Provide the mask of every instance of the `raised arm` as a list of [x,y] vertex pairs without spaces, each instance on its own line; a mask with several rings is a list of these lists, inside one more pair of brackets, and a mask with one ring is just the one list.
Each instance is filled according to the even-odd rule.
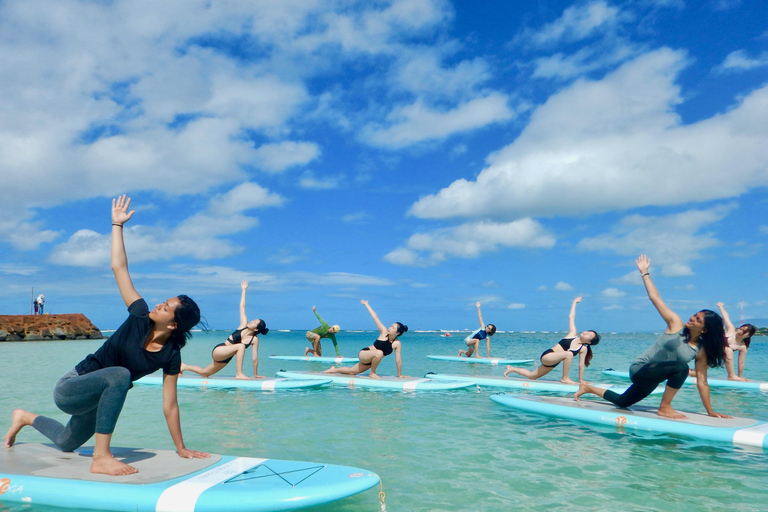
[[316,306],[313,305],[313,311],[315,315],[319,321],[322,327],[326,328],[330,327],[328,323],[320,316],[316,309]]
[[123,225],[131,219],[135,211],[129,211],[131,200],[125,194],[112,201],[112,221],[111,244],[111,266],[119,289],[126,306],[129,306],[141,297],[135,288],[129,274],[126,254],[123,236]]
[[727,312],[724,307],[724,302],[718,302],[717,305],[721,314],[725,328],[725,333],[726,337],[730,338],[730,337],[735,335],[736,330]]
[[670,309],[663,301],[658,291],[652,281],[649,272],[651,260],[644,255],[640,255],[636,261],[637,267],[641,274],[646,291],[649,298],[659,313],[667,324],[667,333],[673,333],[682,329],[684,325],[679,316]]
[[582,301],[582,297],[580,296],[574,299],[572,303],[569,315],[569,331],[566,337],[574,337],[578,336],[575,323],[576,309],[577,304]]
[[363,304],[367,309],[369,313],[373,319],[377,327],[382,335],[386,335],[388,332],[388,330],[379,319],[377,315],[374,310],[370,306],[367,300],[361,300],[361,304]]
[[246,292],[249,285],[248,280],[243,280],[241,283],[241,297],[239,307],[240,320],[239,329],[244,328],[248,323],[246,312]]
[[481,303],[478,301],[476,304],[478,315],[479,322],[480,326],[481,329],[485,329],[485,324],[482,317],[481,308]]

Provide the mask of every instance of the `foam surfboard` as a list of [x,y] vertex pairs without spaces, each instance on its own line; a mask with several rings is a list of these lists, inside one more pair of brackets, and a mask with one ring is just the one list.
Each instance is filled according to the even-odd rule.
[[292,356],[270,355],[269,358],[279,360],[300,361],[317,362],[337,364],[354,364],[360,361],[358,358],[346,357],[332,357],[320,356],[316,357],[308,356]]
[[[707,382],[710,387],[718,387],[757,391],[768,392],[768,382],[764,381],[735,381],[724,379],[711,378],[707,377]],[[620,378],[629,379],[629,372],[625,371],[618,371],[611,369],[606,369],[601,373],[611,376]],[[683,385],[697,385],[697,378],[688,376]]]
[[451,356],[433,355],[428,355],[427,358],[434,360],[468,363],[471,363],[497,365],[519,365],[533,362],[533,360],[528,359],[524,360],[520,360],[496,358],[474,357]]
[[90,473],[92,448],[82,448],[72,452],[62,452],[49,445],[33,443],[19,443],[10,448],[0,450],[0,501],[21,503],[25,506],[52,506],[85,510],[189,512],[285,511],[331,502],[365,491],[379,483],[379,476],[364,469],[318,463],[217,455],[207,459],[182,459],[173,451],[123,448],[111,448],[114,456],[138,469],[138,474],[117,477]]
[[333,374],[318,372],[302,372],[279,371],[276,376],[297,379],[332,379],[334,383],[354,388],[359,387],[388,389],[407,392],[412,391],[428,391],[447,390],[474,387],[473,383],[466,381],[440,381],[424,378],[400,378],[393,376],[383,376],[379,379],[373,379],[366,375],[355,375]]
[[[314,379],[310,380],[280,379],[262,379],[242,380],[234,378],[220,377],[214,378],[212,377],[206,378],[187,376],[180,376],[177,381],[177,387],[183,387],[219,389],[243,389],[259,391],[271,391],[285,389],[314,388],[321,387],[331,383],[331,379],[319,380]],[[154,385],[162,385],[163,380],[162,376],[154,375],[151,375],[140,378],[133,384]]]
[[[482,387],[491,387],[565,393],[574,393],[578,390],[579,386],[550,380],[533,380],[521,378],[498,376],[483,376],[467,375],[445,374],[437,374],[430,372],[424,377],[437,380],[462,381],[468,381]],[[591,385],[605,389],[610,389],[617,393],[622,393],[628,388],[611,384],[599,383],[594,383]],[[660,386],[655,389],[652,394],[663,394],[664,388]]]
[[496,402],[521,411],[605,426],[687,436],[698,440],[764,448],[768,446],[768,422],[747,418],[714,418],[704,414],[682,411],[688,419],[675,420],[659,417],[656,412],[658,408],[635,405],[625,409],[617,407],[609,402],[586,399],[576,401],[571,398],[539,396],[526,396],[498,394],[489,397]]

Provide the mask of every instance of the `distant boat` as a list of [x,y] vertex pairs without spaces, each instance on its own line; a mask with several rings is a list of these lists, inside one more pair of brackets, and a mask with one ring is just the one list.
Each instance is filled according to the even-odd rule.
[[278,330],[278,332],[290,332],[290,330],[286,330],[288,329],[284,330]]

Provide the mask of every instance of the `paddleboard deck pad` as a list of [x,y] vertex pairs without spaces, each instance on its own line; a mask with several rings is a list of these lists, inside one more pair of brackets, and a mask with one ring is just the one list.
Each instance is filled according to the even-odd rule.
[[320,362],[324,363],[341,364],[354,364],[360,361],[358,358],[346,357],[332,357],[320,356],[316,357],[310,356],[292,356],[270,355],[270,359],[294,361]]
[[[482,387],[491,387],[537,391],[544,391],[562,393],[575,393],[579,388],[578,384],[574,385],[555,381],[541,380],[533,380],[521,378],[498,376],[482,376],[447,374],[437,374],[429,372],[424,377],[437,380],[468,381]],[[621,394],[628,388],[611,384],[601,383],[594,383],[591,385],[604,389],[610,389],[615,392]],[[664,388],[660,386],[655,389],[652,394],[663,394]]]
[[358,387],[387,389],[407,392],[412,391],[429,391],[448,390],[474,387],[473,383],[466,381],[440,381],[424,378],[400,378],[392,376],[383,376],[379,379],[373,379],[366,375],[356,375],[334,374],[318,372],[302,372],[278,371],[277,376],[296,379],[332,379],[334,383],[352,388]]
[[[757,391],[768,392],[768,382],[764,381],[736,381],[725,379],[720,379],[707,377],[707,382],[710,387],[718,387]],[[612,369],[603,370],[602,374],[625,379],[630,379],[629,372],[625,371],[619,371]],[[697,378],[688,376],[683,385],[697,385]]]
[[496,365],[520,365],[530,363],[534,361],[529,359],[523,360],[506,359],[496,358],[474,357],[451,356],[432,355],[428,355],[427,358],[434,360],[468,363]]
[[657,408],[635,405],[625,409],[619,408],[609,402],[584,399],[576,401],[571,398],[538,396],[528,396],[497,394],[490,397],[493,401],[521,411],[594,424],[615,427],[622,430],[631,429],[668,434],[674,434],[705,441],[764,448],[768,445],[768,422],[746,418],[716,418],[697,413],[682,411],[688,418],[679,420],[663,418],[657,415]]
[[[244,389],[258,391],[270,391],[286,389],[315,388],[331,384],[331,378],[324,381],[313,379],[298,380],[294,379],[262,379],[242,380],[234,378],[219,377],[215,378],[204,378],[188,376],[180,376],[177,381],[177,387],[224,389]],[[163,380],[162,376],[151,375],[140,378],[133,384],[156,385],[162,385]]]
[[117,477],[90,473],[92,448],[82,448],[74,452],[62,452],[52,446],[34,443],[19,443],[0,452],[0,499],[4,502],[19,502],[28,506],[45,505],[84,510],[194,512],[284,511],[297,509],[338,500],[366,490],[380,483],[377,475],[364,469],[316,463],[215,455],[207,459],[183,459],[173,451],[123,448],[111,448],[114,456],[138,469],[138,474]]

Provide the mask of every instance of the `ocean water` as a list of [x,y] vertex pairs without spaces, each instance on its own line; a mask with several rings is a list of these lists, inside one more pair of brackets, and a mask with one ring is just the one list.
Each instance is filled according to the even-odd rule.
[[[272,392],[178,389],[183,433],[188,448],[222,454],[299,460],[356,466],[376,472],[382,479],[387,511],[519,511],[538,510],[597,511],[762,511],[768,509],[765,471],[768,455],[760,451],[699,442],[685,437],[628,432],[519,413],[490,401],[493,389],[406,393],[337,387],[317,390],[293,390]],[[63,420],[67,419],[53,404],[52,389],[57,379],[89,353],[97,349],[102,341],[64,341],[58,342],[0,343],[0,431],[8,430],[12,410],[17,406]],[[130,391],[113,439],[113,445],[173,450],[162,411],[161,387],[137,386]],[[429,372],[501,375],[505,368],[428,360],[427,354],[455,355],[464,346],[462,333],[444,339],[437,333],[408,333],[403,336],[403,374],[420,377]],[[626,370],[634,357],[654,341],[654,334],[605,334],[585,375],[592,382],[610,382],[599,371],[609,367]],[[272,377],[279,370],[322,370],[325,364],[270,360],[268,354],[301,355],[306,344],[303,331],[271,332],[261,340],[259,373]],[[560,339],[559,333],[499,333],[492,338],[492,356],[535,359]],[[711,388],[714,410],[734,415],[768,420],[768,394]],[[226,338],[228,331],[197,333],[182,353],[185,363],[207,365],[212,347]],[[382,511],[376,488],[344,500],[306,510],[317,512]],[[747,377],[768,381],[768,345],[765,338],[755,338],[747,358]],[[352,356],[375,339],[377,332],[342,332],[338,339],[344,356]],[[695,387],[683,387],[673,402],[677,410],[704,411]],[[66,510],[36,505],[3,504],[0,495],[0,511],[50,512]],[[24,428],[17,441],[46,442],[34,429]],[[381,375],[396,375],[393,355],[380,364]],[[234,360],[219,375],[234,376]],[[324,355],[333,355],[333,344],[323,341]],[[560,379],[560,366],[544,378]],[[246,374],[252,374],[249,349],[246,358]],[[724,369],[714,369],[709,375],[724,378]],[[649,405],[659,404],[657,397],[644,400]],[[577,365],[572,366],[571,377],[577,379]]]

